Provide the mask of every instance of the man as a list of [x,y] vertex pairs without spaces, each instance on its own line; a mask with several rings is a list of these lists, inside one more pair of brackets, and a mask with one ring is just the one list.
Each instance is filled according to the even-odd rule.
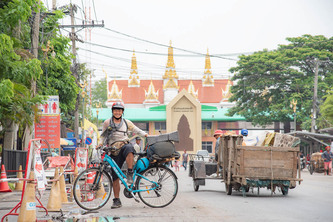
[[[127,183],[132,184],[133,182],[133,167],[134,153],[135,151],[133,145],[129,141],[128,135],[128,131],[131,131],[136,134],[147,137],[149,135],[137,127],[130,121],[122,118],[124,111],[124,106],[121,102],[117,102],[112,105],[112,117],[104,121],[103,126],[102,141],[104,141],[104,145],[111,145],[117,148],[117,151],[111,153],[110,156],[118,165],[121,169],[125,159],[128,167],[126,178],[127,178]],[[113,189],[115,198],[113,200],[113,204],[110,209],[117,208],[122,206],[121,202],[119,198],[120,188],[120,183],[119,179],[114,171],[112,171],[113,185]]]
[[330,151],[330,146],[326,146],[326,151],[321,155],[324,161],[324,175],[326,175],[326,174],[330,176],[331,176],[332,164],[333,155]]
[[221,130],[217,130],[213,133],[215,134],[213,135],[216,140],[215,149],[215,160],[218,161],[218,157],[219,145],[220,136],[223,134]]
[[186,172],[188,159],[188,153],[187,155],[186,150],[185,148],[183,155],[182,153],[182,157],[183,161],[182,164]]
[[141,152],[140,144],[141,142],[141,138],[137,136],[136,139],[136,143],[134,144],[134,148],[136,152],[137,153]]

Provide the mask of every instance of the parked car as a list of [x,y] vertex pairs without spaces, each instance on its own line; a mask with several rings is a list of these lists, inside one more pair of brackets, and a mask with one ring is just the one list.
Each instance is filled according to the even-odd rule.
[[199,160],[204,160],[204,162],[212,162],[213,158],[213,157],[210,156],[208,151],[206,150],[198,150],[196,155],[196,159]]

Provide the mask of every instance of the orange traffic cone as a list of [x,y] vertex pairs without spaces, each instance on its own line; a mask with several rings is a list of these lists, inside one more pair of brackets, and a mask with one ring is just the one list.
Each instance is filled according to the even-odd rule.
[[[52,185],[51,191],[50,193],[49,200],[47,206],[47,210],[52,212],[56,211],[60,211],[60,210],[62,206],[61,200],[60,185],[59,181],[54,181]],[[59,176],[58,167],[56,167],[54,177],[54,179],[58,179]]]
[[[7,181],[3,182],[0,182],[0,192],[12,192],[12,190],[10,189]],[[1,177],[0,179],[7,179],[5,168],[5,167],[2,163],[1,170]]]
[[62,203],[68,203],[68,200],[66,192],[66,186],[64,176],[64,170],[62,166],[60,168],[60,174],[63,174],[60,177],[59,184],[60,182],[60,187],[61,197]]
[[[18,218],[17,222],[23,222],[36,221],[36,211],[35,192],[35,188],[36,184],[33,183],[29,181],[29,182],[26,183],[26,187],[22,201]],[[34,172],[30,172],[29,179],[34,179]]]
[[87,181],[85,181],[89,184],[92,184],[94,181],[95,172],[91,172],[89,173],[88,173],[87,177]]
[[[23,181],[19,181],[16,183],[15,190],[16,191],[22,191],[23,189]],[[22,169],[22,165],[20,165],[19,168],[19,172],[17,174],[17,178],[23,178]]]

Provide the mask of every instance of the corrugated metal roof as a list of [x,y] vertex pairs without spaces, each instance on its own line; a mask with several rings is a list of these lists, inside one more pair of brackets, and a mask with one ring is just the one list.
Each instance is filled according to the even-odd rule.
[[[149,108],[126,108],[124,113],[124,117],[132,121],[166,121],[166,116],[165,105]],[[246,119],[241,116],[235,115],[231,117],[226,115],[228,109],[226,108],[221,109],[214,107],[213,109],[209,106],[202,106],[202,112],[201,116],[203,121],[243,121]],[[111,117],[112,113],[110,108],[102,108],[104,109],[99,109],[99,113],[98,118],[100,120],[105,120]],[[93,117],[96,117],[96,108],[92,108],[92,113]]]

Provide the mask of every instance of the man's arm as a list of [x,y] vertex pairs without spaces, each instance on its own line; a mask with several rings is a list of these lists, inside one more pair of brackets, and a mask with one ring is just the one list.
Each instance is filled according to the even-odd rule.
[[148,134],[133,124],[131,121],[126,119],[125,121],[127,121],[128,129],[128,130],[133,132],[134,133],[139,135],[143,137],[143,136],[147,137]]

